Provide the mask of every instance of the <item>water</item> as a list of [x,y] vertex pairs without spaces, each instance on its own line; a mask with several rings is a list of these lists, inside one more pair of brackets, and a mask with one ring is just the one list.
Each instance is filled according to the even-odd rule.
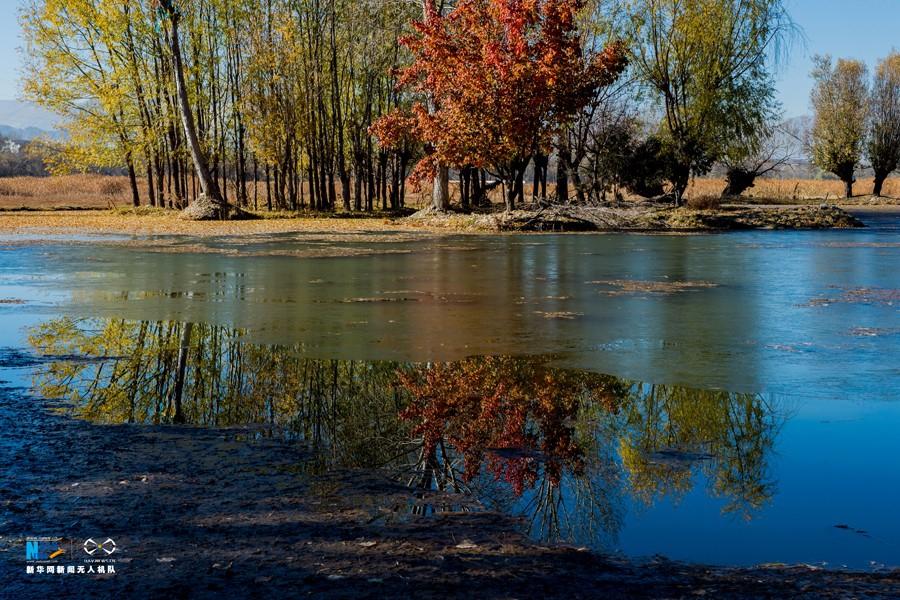
[[[0,304],[0,347],[98,360],[56,361],[17,368],[8,350],[0,378],[20,385],[35,380],[37,394],[73,396],[80,416],[103,422],[172,420],[174,407],[167,404],[183,322],[194,322],[182,413],[188,422],[215,425],[260,423],[268,435],[283,435],[321,450],[316,473],[337,465],[384,469],[413,486],[453,487],[469,495],[475,504],[521,515],[531,536],[635,556],[666,555],[670,558],[733,565],[806,562],[860,568],[899,566],[900,427],[900,229],[897,218],[881,218],[865,232],[756,232],[695,236],[582,235],[550,236],[277,235],[241,240],[4,237],[0,242],[0,297],[26,302]],[[88,388],[98,364],[131,375]]]

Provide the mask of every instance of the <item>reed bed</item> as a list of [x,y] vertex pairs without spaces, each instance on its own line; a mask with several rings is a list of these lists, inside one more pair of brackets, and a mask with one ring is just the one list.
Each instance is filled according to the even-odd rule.
[[[0,178],[0,209],[50,210],[63,208],[102,209],[131,206],[131,196],[128,178],[124,176],[110,176],[91,174],[78,174],[52,177],[22,177]],[[842,200],[843,184],[835,180],[793,179],[762,179],[743,195],[750,202],[765,202],[799,204],[823,201],[834,202]],[[708,200],[718,197],[725,186],[724,179],[712,178],[695,179],[688,190],[688,196],[698,208]],[[255,196],[258,209],[265,209],[265,182],[260,182],[254,191],[253,182],[248,182],[251,208]],[[426,206],[431,199],[426,189],[418,193],[408,190],[407,206],[414,208]],[[895,203],[900,197],[900,178],[894,177],[885,182],[883,195]],[[870,196],[874,180],[867,178],[858,180],[854,187],[855,194],[862,197]],[[495,204],[503,201],[498,188],[490,195]],[[451,197],[458,202],[458,190],[451,184]],[[142,197],[145,193],[144,181],[138,181]],[[552,194],[555,188],[551,183],[547,192]],[[530,195],[530,186],[526,186],[526,196]],[[236,190],[230,189],[229,192],[232,198]]]
[[[797,179],[760,179],[753,188],[745,192],[744,196],[750,199],[761,200],[773,200],[802,203],[806,201],[834,201],[843,199],[844,189],[843,183],[837,180]],[[703,178],[694,181],[688,190],[688,196],[710,196],[719,195],[725,187],[725,179]],[[886,197],[895,199],[900,198],[900,178],[894,176],[885,182],[882,193]],[[870,196],[874,185],[873,178],[860,178],[854,185],[854,196]]]

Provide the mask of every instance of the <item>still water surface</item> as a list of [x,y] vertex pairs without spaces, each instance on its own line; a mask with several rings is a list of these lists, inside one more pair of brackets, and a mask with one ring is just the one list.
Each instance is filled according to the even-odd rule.
[[145,240],[8,236],[0,240],[0,298],[24,300],[24,304],[0,304],[0,348],[101,360],[56,360],[31,368],[6,359],[0,379],[34,385],[36,394],[74,398],[78,415],[102,422],[169,421],[177,348],[185,322],[193,322],[182,411],[188,422],[212,425],[265,423],[267,434],[287,435],[321,451],[317,469],[345,466],[383,469],[412,486],[457,490],[473,498],[467,509],[497,508],[523,517],[523,526],[534,538],[568,542],[631,555],[742,565],[766,562],[815,563],[866,569],[900,565],[900,385],[900,227],[888,217],[863,232],[755,232],[697,236],[586,235],[471,237],[279,235],[256,238],[249,246],[231,237],[202,242],[185,238]]

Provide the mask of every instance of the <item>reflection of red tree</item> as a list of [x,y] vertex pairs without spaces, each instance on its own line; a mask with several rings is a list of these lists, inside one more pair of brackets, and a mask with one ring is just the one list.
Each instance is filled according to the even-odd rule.
[[400,416],[414,423],[414,434],[422,437],[426,455],[432,454],[443,439],[464,456],[464,480],[470,480],[480,471],[482,464],[497,478],[506,480],[517,495],[537,482],[539,461],[544,463],[544,474],[553,485],[557,485],[565,468],[579,475],[584,467],[584,451],[575,440],[575,423],[582,401],[589,397],[612,409],[615,396],[609,391],[608,378],[545,367],[538,362],[504,357],[470,358],[456,363],[430,365],[399,372],[400,383],[413,395],[413,402]]

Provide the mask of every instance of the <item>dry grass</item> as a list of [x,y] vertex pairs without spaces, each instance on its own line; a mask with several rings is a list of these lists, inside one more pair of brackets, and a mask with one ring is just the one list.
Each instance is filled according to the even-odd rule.
[[[67,208],[90,209],[104,209],[132,205],[132,201],[129,182],[127,176],[108,176],[92,174],[81,174],[50,177],[24,177],[0,178],[0,209],[27,209],[34,210]],[[266,202],[265,181],[259,181],[255,189],[251,180],[247,185],[251,208],[255,197],[260,210],[264,210]],[[407,189],[407,205],[411,207],[422,207],[427,205],[429,196],[425,191],[418,193]],[[138,184],[142,200],[146,202],[146,180],[139,177]],[[229,182],[228,192],[231,199],[238,195],[235,185]],[[309,197],[309,185],[304,183],[303,196]],[[335,192],[340,203],[340,184]]]
[[[843,198],[844,187],[842,182],[835,180],[781,179],[759,179],[755,186],[746,192],[743,196],[752,199],[769,199],[801,203],[805,201],[836,200]],[[706,178],[695,180],[687,192],[690,197],[719,195],[725,186],[725,179]],[[884,184],[883,195],[895,199],[900,198],[900,178],[894,177],[888,179]],[[854,186],[854,194],[858,196],[869,196],[873,191],[873,178],[859,179]]]
[[718,195],[694,193],[687,198],[687,207],[699,210],[714,210],[719,208],[721,204],[721,199]]
[[242,221],[220,221],[200,222],[181,220],[176,212],[146,207],[138,210],[90,210],[14,211],[0,212],[0,233],[113,233],[137,235],[165,235],[169,234],[207,236],[218,236],[281,233],[385,233],[403,231],[412,233],[440,232],[443,228],[404,220],[396,221],[382,218],[358,219],[324,218],[272,218]]
[[106,208],[131,204],[130,188],[127,177],[79,174],[53,177],[17,177],[0,179],[0,208],[11,209],[19,208],[40,209],[55,209],[65,207],[90,208]]
[[[54,177],[17,177],[0,179],[0,209],[17,209],[46,210],[66,208],[105,209],[132,205],[127,176],[69,175]],[[749,200],[768,201],[780,203],[801,203],[839,200],[843,193],[843,183],[831,180],[763,179],[743,196]],[[723,179],[705,178],[694,181],[688,191],[689,204],[698,208],[714,205],[725,184]],[[426,189],[419,193],[408,190],[407,206],[415,208],[427,206],[430,195]],[[900,178],[894,177],[885,182],[884,195],[894,199],[900,199]],[[872,192],[872,179],[862,179],[853,187],[857,195],[866,196]],[[251,203],[255,191],[260,208],[265,205],[265,187],[262,181],[255,190],[251,181],[249,188]],[[499,188],[491,196],[496,204],[502,201]],[[451,184],[451,194],[456,202],[458,195],[457,186]],[[143,181],[139,181],[141,193],[146,194]],[[552,183],[547,192],[554,193]],[[526,196],[531,189],[527,185]]]

